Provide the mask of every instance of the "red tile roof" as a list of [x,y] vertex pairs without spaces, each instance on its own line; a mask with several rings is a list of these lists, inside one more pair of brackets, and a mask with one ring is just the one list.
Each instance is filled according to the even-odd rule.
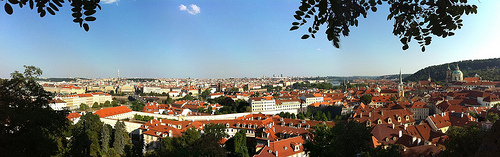
[[133,111],[125,106],[116,106],[118,107],[114,107],[101,109],[95,112],[94,114],[99,115],[100,118],[111,116],[120,114],[130,112],[132,112]]

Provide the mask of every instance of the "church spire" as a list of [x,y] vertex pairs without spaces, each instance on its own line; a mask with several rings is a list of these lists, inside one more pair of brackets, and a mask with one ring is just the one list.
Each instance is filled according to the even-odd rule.
[[399,79],[399,83],[402,84],[402,74],[401,69],[400,67]]

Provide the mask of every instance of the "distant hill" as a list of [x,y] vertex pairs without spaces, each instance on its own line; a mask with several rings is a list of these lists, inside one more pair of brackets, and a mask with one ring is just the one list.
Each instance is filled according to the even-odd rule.
[[438,65],[430,66],[420,70],[413,74],[403,79],[405,82],[410,81],[416,82],[422,80],[427,80],[430,74],[432,81],[439,82],[444,82],[446,78],[446,72],[448,65],[452,71],[456,69],[454,68],[458,65],[460,69],[464,75],[464,77],[472,77],[478,74],[483,80],[500,81],[500,58],[494,58],[492,59],[467,60]]

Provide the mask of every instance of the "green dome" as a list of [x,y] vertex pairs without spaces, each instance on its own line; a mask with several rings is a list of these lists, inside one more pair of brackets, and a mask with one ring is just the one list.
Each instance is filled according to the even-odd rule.
[[459,70],[455,70],[454,72],[453,70],[453,74],[461,74],[463,73]]

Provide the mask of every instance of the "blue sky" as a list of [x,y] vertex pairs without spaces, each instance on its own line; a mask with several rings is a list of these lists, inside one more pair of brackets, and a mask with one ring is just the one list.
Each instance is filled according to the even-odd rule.
[[456,32],[456,36],[445,38],[433,38],[432,44],[426,47],[426,52],[422,53],[417,43],[411,43],[409,50],[403,51],[398,38],[392,35],[393,21],[387,21],[388,7],[379,7],[378,13],[368,13],[368,18],[360,20],[359,27],[351,28],[350,36],[341,38],[340,49],[334,48],[324,34],[324,27],[319,31],[315,39],[301,40],[302,34],[307,32],[307,26],[295,31],[289,31],[295,12],[300,4],[299,0],[279,0],[273,1],[263,0],[251,1],[217,0],[184,0],[180,1],[148,0],[133,1],[127,0],[107,0],[108,4],[102,4],[102,9],[95,14],[97,20],[90,23],[90,31],[86,32],[72,21],[70,6],[66,3],[55,16],[40,18],[34,9],[14,7],[13,16],[0,11],[0,78],[6,78],[15,70],[23,70],[22,65],[33,65],[41,68],[44,72],[43,77],[79,77],[102,78],[115,77],[118,69],[122,77],[196,78],[260,77],[281,74],[285,76],[340,76],[397,74],[401,68],[404,73],[413,73],[428,66],[462,60],[500,57],[499,41],[500,31],[500,23],[498,19],[500,2],[495,0],[469,1],[478,4],[478,14],[464,17],[464,27]]

